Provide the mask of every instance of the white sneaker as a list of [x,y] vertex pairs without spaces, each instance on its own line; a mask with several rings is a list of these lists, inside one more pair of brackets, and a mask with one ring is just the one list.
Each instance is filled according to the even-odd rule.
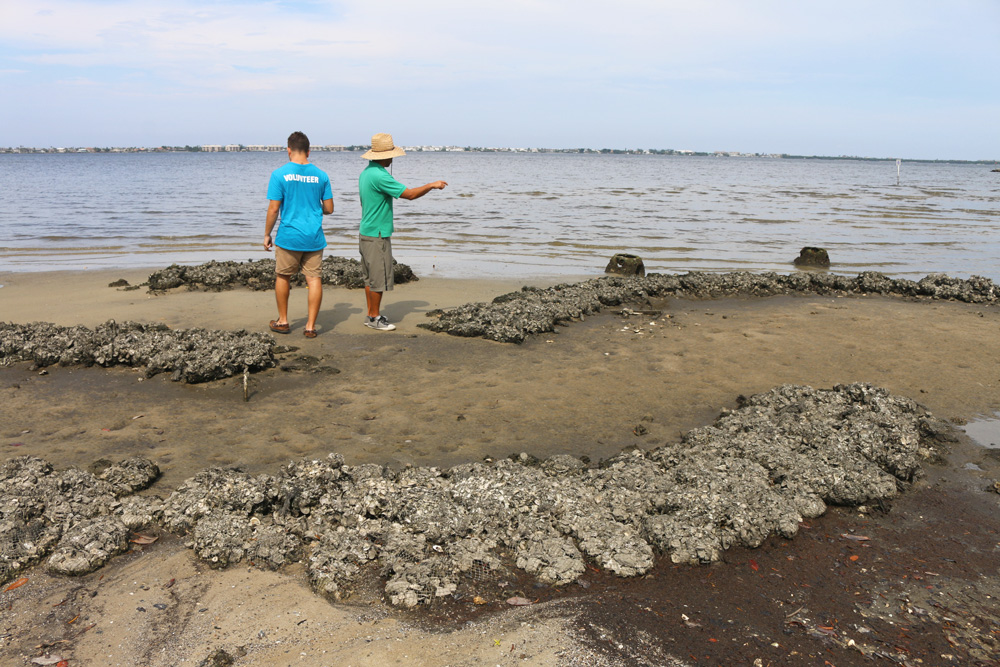
[[366,315],[365,326],[376,330],[385,331],[392,331],[396,329],[395,325],[391,324],[384,315],[374,318]]

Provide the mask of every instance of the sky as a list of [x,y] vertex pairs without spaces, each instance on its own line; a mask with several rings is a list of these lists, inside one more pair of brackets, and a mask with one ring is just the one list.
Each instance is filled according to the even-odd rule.
[[929,159],[1000,159],[1000,0],[615,0],[422,0],[418,2],[358,0],[0,0],[0,146],[141,146],[219,144],[283,144],[291,130],[304,130],[314,144],[366,144],[375,132],[390,132],[400,145],[574,148],[641,148]]

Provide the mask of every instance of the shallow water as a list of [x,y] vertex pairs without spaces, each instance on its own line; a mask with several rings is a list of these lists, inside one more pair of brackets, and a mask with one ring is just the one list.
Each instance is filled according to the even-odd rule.
[[998,414],[998,417],[986,418],[980,420],[972,421],[961,427],[970,438],[977,444],[988,449],[1000,449],[1000,419]]
[[[415,202],[396,202],[395,255],[421,275],[502,277],[579,275],[601,272],[612,254],[623,251],[642,255],[648,271],[788,271],[801,246],[827,247],[838,273],[878,270],[898,277],[918,278],[932,272],[1000,278],[1000,177],[986,165],[904,163],[898,187],[894,162],[618,155],[476,153],[411,153],[393,164],[394,176],[410,187],[441,178],[450,185]],[[261,247],[268,175],[285,161],[284,153],[163,153],[155,154],[0,154],[0,223],[6,239],[0,251],[0,270],[27,271],[62,269],[148,267],[222,259],[255,259],[269,256]],[[332,254],[355,257],[359,207],[356,182],[364,162],[357,153],[314,153],[311,160],[331,175],[336,210],[324,225]]]

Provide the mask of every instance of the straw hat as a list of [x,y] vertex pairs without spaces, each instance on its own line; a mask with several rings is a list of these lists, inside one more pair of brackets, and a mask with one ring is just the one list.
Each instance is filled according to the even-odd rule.
[[362,155],[362,158],[370,160],[377,160],[388,159],[396,157],[404,156],[405,152],[400,148],[394,146],[392,135],[385,133],[379,133],[372,136],[371,149]]

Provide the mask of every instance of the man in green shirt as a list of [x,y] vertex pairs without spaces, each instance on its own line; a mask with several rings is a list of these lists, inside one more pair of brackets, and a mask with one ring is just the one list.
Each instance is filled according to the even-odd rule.
[[394,146],[392,135],[380,133],[372,137],[371,149],[361,156],[370,161],[359,177],[359,192],[362,210],[359,239],[361,262],[365,286],[367,307],[366,326],[381,331],[390,331],[396,328],[380,312],[382,293],[394,289],[391,237],[393,230],[393,200],[399,198],[410,200],[416,199],[435,189],[445,189],[447,182],[437,181],[414,188],[408,188],[394,179],[387,169],[391,164],[393,158],[405,155],[403,150]]

